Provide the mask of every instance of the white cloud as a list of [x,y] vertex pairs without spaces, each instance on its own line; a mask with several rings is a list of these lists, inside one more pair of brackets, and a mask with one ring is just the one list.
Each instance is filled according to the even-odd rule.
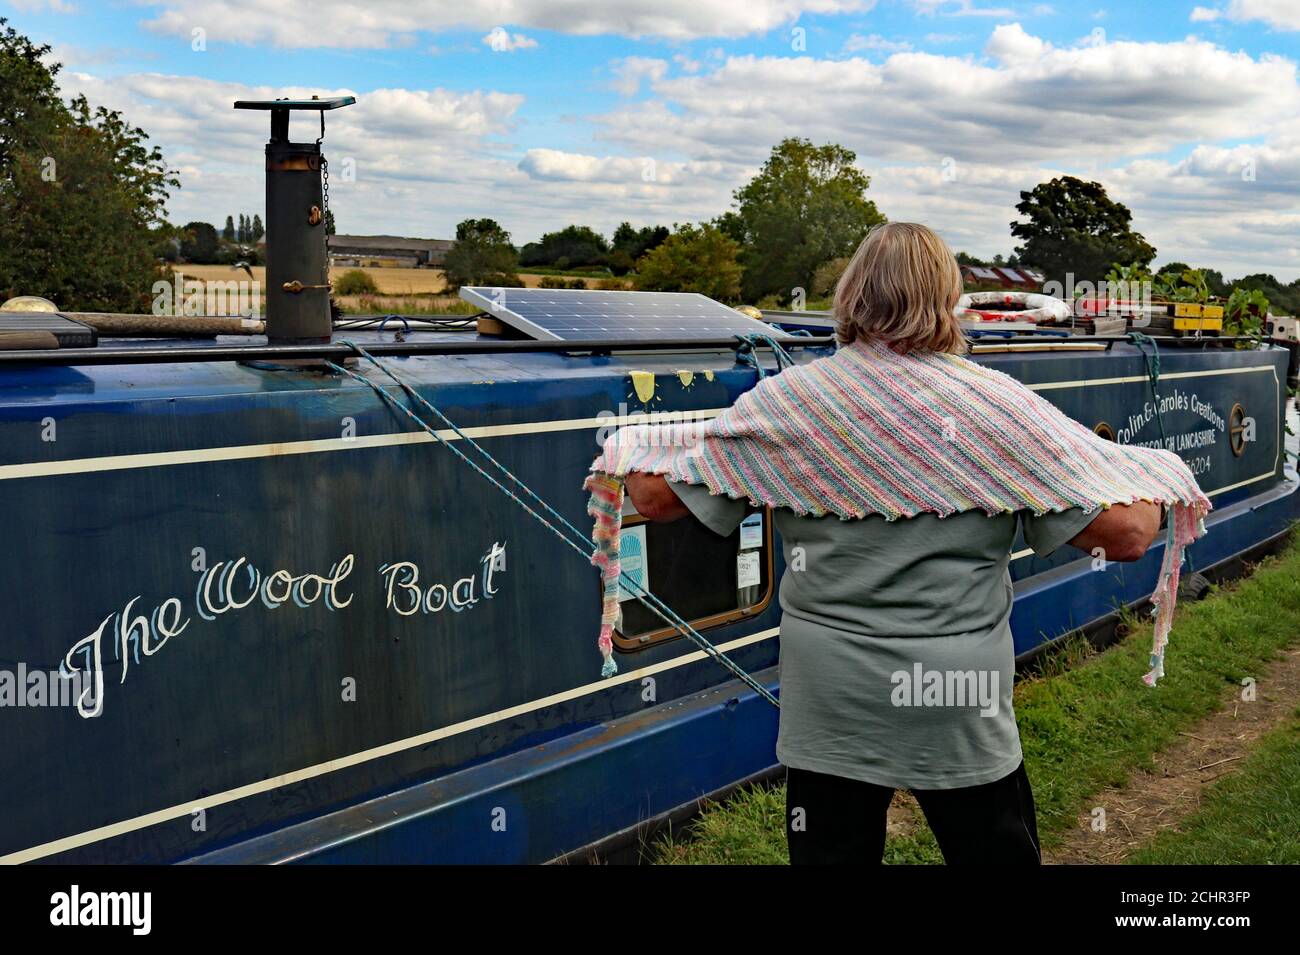
[[1227,19],[1238,22],[1261,21],[1278,30],[1289,31],[1300,30],[1300,3],[1295,0],[1231,0],[1226,9],[1196,6],[1189,15],[1192,22],[1211,22]]
[[1088,156],[1109,161],[1159,152],[1203,140],[1208,132],[1221,139],[1256,136],[1300,109],[1295,63],[1276,57],[1230,52],[1194,38],[1172,43],[1112,42],[1058,49],[1012,25],[997,28],[988,46],[994,62],[920,52],[897,52],[880,64],[857,58],[833,61],[806,57],[740,55],[701,75],[666,78],[654,84],[659,100],[625,105],[600,118],[603,137],[635,153],[660,154],[667,151],[696,158],[740,158],[759,163],[774,142],[787,134],[843,143],[878,161],[922,162],[948,155],[967,161],[1006,162],[1025,155],[1053,161]]
[[[985,60],[920,52],[896,52],[881,63],[777,56],[733,56],[695,76],[666,77],[654,84],[655,99],[624,105],[599,118],[601,138],[629,153],[739,164],[735,186],[758,168],[775,142],[788,134],[842,144],[858,152],[859,164],[873,177],[871,195],[891,219],[917,218],[939,227],[956,247],[980,254],[1011,251],[1010,225],[1019,191],[1063,172],[1101,180],[1134,209],[1138,227],[1166,254],[1239,273],[1266,270],[1293,277],[1300,268],[1295,249],[1300,237],[1285,230],[1291,211],[1300,211],[1300,162],[1300,120],[1300,86],[1295,63],[1279,57],[1231,52],[1194,37],[1171,43],[1116,41],[1091,36],[1085,45],[1055,47],[1012,23],[992,30]],[[1262,136],[1273,145],[1257,152],[1257,180],[1248,184],[1230,175],[1234,146],[1208,144]],[[1184,163],[1147,158],[1200,145]],[[1213,248],[1216,220],[1229,216],[1223,248]],[[956,160],[957,181],[943,178],[943,159]],[[714,214],[728,206],[727,190],[720,187]],[[1251,237],[1250,228],[1270,237],[1266,244]]]
[[[489,91],[381,89],[358,95],[358,105],[326,113],[325,151],[331,162],[331,195],[341,231],[365,231],[364,226],[403,225],[417,234],[449,230],[458,220],[453,209],[478,197],[484,204],[499,179],[525,181],[509,161],[496,158],[496,139],[510,132],[523,96]],[[267,113],[231,109],[234,100],[343,94],[353,91],[250,86],[194,77],[147,73],[125,74],[108,79],[72,72],[59,75],[65,95],[84,91],[92,103],[123,111],[133,125],[141,126],[163,150],[165,159],[180,169],[182,186],[169,201],[168,218],[176,223],[197,219],[219,222],[232,212],[260,209],[263,203],[262,151],[269,132]],[[292,120],[291,137],[308,141],[318,134],[314,116]],[[355,181],[348,181],[345,169],[355,170]]]
[[[357,105],[327,113],[324,147],[331,169],[331,204],[341,232],[382,232],[431,237],[450,237],[457,222],[470,217],[495,217],[522,243],[570,222],[586,223],[608,234],[624,219],[638,226],[710,218],[726,207],[731,191],[754,171],[744,164],[715,160],[672,161],[658,157],[595,157],[552,150],[528,150],[521,158],[506,155],[523,96],[490,91],[384,89],[357,94]],[[348,93],[353,91],[250,86],[187,76],[138,73],[105,78],[71,72],[60,75],[65,95],[84,91],[91,102],[122,110],[132,123],[145,129],[183,183],[168,202],[168,219],[179,224],[198,219],[220,225],[229,213],[261,211],[264,194],[263,147],[270,129],[266,113],[232,110],[233,100]],[[317,135],[314,117],[293,119],[290,136],[308,141]]]
[[62,0],[10,0],[10,4],[20,12],[37,13],[47,11],[55,13],[70,14],[78,12],[78,7],[73,3]]
[[737,169],[736,165],[719,162],[670,162],[657,160],[653,157],[595,156],[549,149],[536,148],[527,150],[518,168],[534,179],[547,182],[600,183],[634,187],[677,184],[689,178],[715,181],[726,186]]
[[667,60],[637,56],[630,56],[613,62],[610,67],[614,77],[610,85],[617,91],[626,96],[632,96],[638,93],[644,80],[654,84],[666,75],[669,65]]
[[[871,196],[890,218],[925,221],[939,229],[955,248],[986,256],[1011,251],[1010,223],[1019,191],[1063,172],[1097,179],[1134,210],[1135,224],[1159,249],[1161,262],[1175,258],[1220,269],[1230,276],[1268,270],[1288,280],[1300,273],[1300,96],[1295,63],[1278,57],[1231,52],[1194,37],[1171,43],[1108,42],[1058,48],[1012,24],[990,32],[986,58],[903,51],[879,61],[701,54],[693,72],[672,70],[668,59],[638,58],[613,64],[618,77],[654,94],[596,117],[597,147],[520,149],[511,145],[524,97],[491,91],[384,89],[358,95],[358,105],[328,114],[325,146],[332,165],[331,200],[341,231],[443,236],[471,215],[496,217],[520,243],[575,220],[608,232],[624,218],[637,225],[705,220],[729,208],[732,191],[755,173],[776,141],[791,134],[850,147],[872,179]],[[65,72],[64,88],[125,112],[132,123],[146,129],[181,173],[183,187],[168,204],[171,221],[223,221],[227,214],[261,209],[266,116],[230,110],[232,100],[330,92],[262,87],[148,72],[103,78]],[[295,119],[294,136],[315,137],[311,119]],[[346,158],[355,162],[356,182],[342,178]],[[944,175],[947,157],[955,159],[956,178]],[[1246,160],[1253,160],[1253,179],[1240,175]]]
[[598,157],[547,149],[528,149],[518,167],[534,179],[553,182],[630,182],[642,179],[642,160],[628,157]]
[[513,52],[523,49],[537,48],[539,44],[536,40],[519,33],[511,34],[503,28],[497,27],[481,38],[481,42],[487,45],[495,52]]
[[985,48],[986,53],[996,59],[1008,64],[1020,60],[1024,61],[1038,59],[1053,47],[1050,43],[1027,34],[1018,22],[1007,25],[1001,25],[995,28]]
[[210,42],[265,43],[286,47],[378,48],[402,43],[415,34],[461,28],[488,29],[502,24],[581,35],[614,34],[631,37],[657,37],[683,41],[700,37],[737,37],[766,32],[805,14],[861,13],[871,9],[877,0],[655,0],[654,4],[638,0],[480,0],[370,0],[285,0],[273,5],[261,0],[154,0],[162,11],[147,24],[158,32],[188,38],[195,27],[205,28]]
[[975,0],[912,0],[918,14],[930,16],[945,16],[1009,17],[1014,15],[1014,10],[1004,7],[980,7],[975,5]]
[[847,38],[842,49],[844,53],[851,53],[865,51],[895,52],[906,51],[912,49],[912,43],[905,41],[890,40],[878,34],[866,35],[854,33]]
[[1234,21],[1262,21],[1277,29],[1291,31],[1300,30],[1300,4],[1293,0],[1232,0],[1227,11],[1227,16]]

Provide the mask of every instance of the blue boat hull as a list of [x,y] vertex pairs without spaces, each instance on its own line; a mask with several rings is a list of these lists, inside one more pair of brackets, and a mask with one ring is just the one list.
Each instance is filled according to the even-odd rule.
[[[215,363],[5,371],[0,392],[0,498],[12,531],[0,581],[8,625],[0,639],[2,667],[84,677],[82,695],[64,705],[3,706],[7,743],[0,775],[0,858],[8,862],[312,861],[317,862],[545,862],[774,766],[775,713],[680,638],[619,654],[620,675],[602,681],[595,644],[600,598],[595,570],[442,446],[398,420],[361,384],[310,373]],[[1196,568],[1210,567],[1285,531],[1297,515],[1296,485],[1283,466],[1286,351],[1165,351],[1159,392],[1171,405],[1159,419],[1142,410],[1151,399],[1142,354],[1120,345],[1108,353],[992,354],[979,359],[1012,374],[1089,426],[1105,422],[1136,442],[1190,434],[1184,452],[1216,506],[1208,537],[1191,548]],[[578,527],[588,527],[581,482],[595,450],[601,413],[717,412],[755,381],[728,353],[593,357],[541,354],[405,358],[393,366]],[[1075,552],[1041,560],[1018,544],[1013,559],[1015,648],[1022,654],[1151,593],[1161,553],[1099,570]],[[757,612],[709,631],[709,637],[776,688],[780,609],[774,600]],[[1256,421],[1253,439],[1234,455],[1227,420],[1237,403]]]

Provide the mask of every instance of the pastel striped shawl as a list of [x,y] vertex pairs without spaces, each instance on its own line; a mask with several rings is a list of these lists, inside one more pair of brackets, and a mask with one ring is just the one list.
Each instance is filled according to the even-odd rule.
[[1086,511],[1143,500],[1171,506],[1163,563],[1153,599],[1155,634],[1148,685],[1163,675],[1163,658],[1173,614],[1184,547],[1205,532],[1203,519],[1212,507],[1185,464],[1174,452],[1121,445],[1103,439],[1010,376],[959,356],[931,353],[900,355],[882,343],[853,343],[828,356],[765,378],[712,421],[623,427],[606,441],[584,486],[592,493],[588,511],[595,518],[593,563],[603,572],[603,603],[599,643],[606,675],[613,675],[612,632],[618,616],[619,544],[625,476],[631,471],[663,475],[675,481],[706,486],[710,492],[807,515],[834,514],[845,520],[876,514],[891,520],[932,512],[941,516],[978,509],[990,514],[1028,509],[1037,515],[1079,507]]

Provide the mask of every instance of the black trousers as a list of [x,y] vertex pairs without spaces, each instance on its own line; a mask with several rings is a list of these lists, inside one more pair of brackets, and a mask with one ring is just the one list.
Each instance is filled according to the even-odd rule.
[[[787,777],[787,836],[791,865],[881,864],[886,833],[886,812],[895,790],[854,779],[790,768]],[[1022,762],[1016,770],[999,780],[984,785],[944,790],[912,790],[948,864],[1039,864],[1041,860],[1031,788]]]

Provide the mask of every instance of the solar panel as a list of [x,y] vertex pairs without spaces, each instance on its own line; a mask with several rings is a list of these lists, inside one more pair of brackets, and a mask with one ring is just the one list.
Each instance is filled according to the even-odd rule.
[[7,337],[34,333],[53,336],[59,347],[94,347],[98,341],[95,328],[55,313],[39,312],[0,312],[0,349]]
[[698,293],[687,293],[461,287],[460,296],[502,322],[535,339],[546,341],[622,340],[630,342],[681,339],[721,339],[743,334],[761,334],[788,341],[789,335]]

